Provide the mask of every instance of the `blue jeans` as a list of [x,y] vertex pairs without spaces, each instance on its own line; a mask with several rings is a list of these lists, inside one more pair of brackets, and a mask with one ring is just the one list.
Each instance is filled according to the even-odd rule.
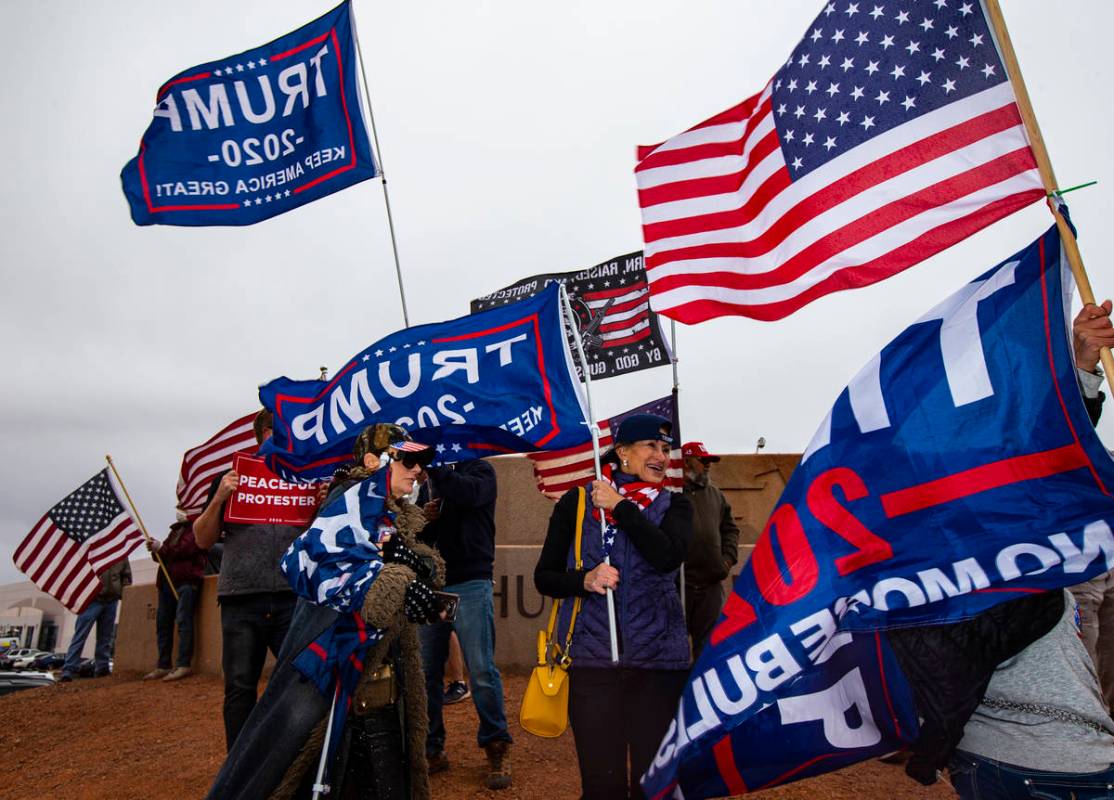
[[297,597],[292,592],[224,596],[220,598],[222,635],[222,669],[225,681],[223,712],[227,746],[229,750],[256,704],[259,683],[268,650],[277,656],[290,625]]
[[63,665],[63,676],[76,677],[83,647],[95,622],[97,630],[94,659],[95,675],[109,675],[109,661],[111,654],[118,600],[104,602],[95,600],[77,617],[74,634]]
[[447,657],[451,631],[456,631],[468,673],[473,702],[479,718],[478,743],[481,747],[493,741],[512,741],[506,722],[501,677],[494,660],[495,634],[491,580],[478,579],[444,587],[444,591],[459,594],[460,601],[455,621],[424,625],[419,627],[428,701],[429,729],[426,747],[427,754],[433,755],[444,750],[446,736],[443,718],[444,688],[444,665]]
[[175,667],[189,667],[192,661],[194,642],[194,612],[198,587],[188,584],[177,587],[178,596],[177,600],[167,585],[160,583],[158,587],[158,608],[156,620],[156,628],[158,652],[158,668],[169,669],[171,664],[174,628],[176,622],[179,636],[178,657]]
[[1103,798],[1114,798],[1114,766],[1102,771],[1091,773],[1065,773],[1030,770],[963,751],[956,751],[949,766],[950,781],[962,800],[1012,800],[1016,798],[1039,798],[1045,800],[1099,800]]

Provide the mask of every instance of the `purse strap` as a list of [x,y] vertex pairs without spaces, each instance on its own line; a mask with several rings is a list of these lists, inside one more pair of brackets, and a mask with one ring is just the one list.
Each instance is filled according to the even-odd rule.
[[[563,601],[559,599],[553,604],[546,632],[546,653],[554,652],[561,656],[556,660],[566,669],[572,664],[571,659],[568,654],[571,646],[577,616],[581,607],[582,598],[577,596],[574,601],[573,608],[563,649],[554,642],[554,637],[560,606]],[[578,572],[583,567],[582,554],[582,538],[583,524],[586,511],[586,493],[584,487],[579,487],[577,512],[574,545],[574,554],[575,568]]]

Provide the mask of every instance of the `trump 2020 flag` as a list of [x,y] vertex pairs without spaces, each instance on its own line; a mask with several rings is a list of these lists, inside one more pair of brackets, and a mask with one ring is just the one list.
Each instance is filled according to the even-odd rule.
[[1045,195],[1008,77],[981,2],[972,0],[931,3],[830,2],[826,5],[785,63],[758,94],[659,145],[640,149],[636,170],[652,306],[659,313],[690,324],[727,314],[765,320],[780,319],[829,292],[872,284],[911,266]]
[[162,224],[194,226],[252,224],[290,210],[377,175],[377,170],[364,122],[357,78],[354,22],[348,1],[320,18],[265,45],[188,69],[167,80],[157,92],[153,119],[141,140],[138,155],[124,167],[121,177],[134,222],[139,225]]
[[675,720],[643,782],[649,796],[710,797],[753,791],[825,772],[902,747],[916,738],[919,723],[909,687],[882,631],[888,628],[940,624],[967,618],[1003,601],[1082,582],[1114,567],[1114,463],[1095,433],[1079,392],[1071,350],[1068,314],[1072,287],[1055,227],[1041,238],[936,306],[889,344],[857,374],[836,401],[789,481],[688,682]]
[[589,438],[581,392],[561,320],[558,284],[553,284],[535,297],[521,302],[453,320],[408,328],[387,336],[354,355],[331,381],[296,381],[281,377],[259,388],[262,405],[273,412],[273,436],[259,449],[272,471],[289,480],[325,479],[350,458],[353,442],[363,428],[377,422],[395,422],[406,428],[417,441],[437,447],[437,463],[508,453],[559,449],[582,443]]

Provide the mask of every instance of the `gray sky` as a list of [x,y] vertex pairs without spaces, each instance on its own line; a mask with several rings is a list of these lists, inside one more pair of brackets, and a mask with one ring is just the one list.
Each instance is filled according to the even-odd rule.
[[[313,377],[402,325],[380,184],[369,181],[256,226],[241,228],[135,227],[117,178],[149,122],[154,92],[165,79],[187,67],[254,47],[303,24],[333,6],[332,0],[169,3],[0,0],[3,96],[0,267],[0,331],[5,363],[0,409],[0,583],[21,579],[10,554],[40,515],[114,456],[152,534],[160,537],[173,517],[175,483],[182,453],[257,404],[256,386],[276,376]],[[547,4],[516,1],[385,3],[358,0],[355,6],[396,223],[412,321],[419,324],[464,315],[470,299],[530,274],[581,268],[642,246],[632,168],[635,145],[658,142],[760,90],[822,7],[816,0],[616,0]],[[752,452],[760,435],[772,452],[801,451],[845,382],[885,343],[940,299],[1037,236],[1051,221],[1039,204],[1003,221],[929,261],[870,288],[827,296],[777,324],[730,317],[679,330],[683,433],[721,451]],[[1096,293],[1114,295],[1111,97],[1104,60],[1114,5],[1100,0],[1055,4],[1002,0],[1058,179],[1066,186],[1097,178],[1101,185],[1069,196]],[[671,372],[663,367],[595,384],[598,417],[668,393]],[[1099,430],[1110,441],[1114,413]]]

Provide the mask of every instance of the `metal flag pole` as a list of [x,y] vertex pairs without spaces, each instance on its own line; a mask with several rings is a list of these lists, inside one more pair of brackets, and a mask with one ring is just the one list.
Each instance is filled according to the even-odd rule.
[[[1085,304],[1098,304],[1083,264],[1076,240],[1070,226],[1059,211],[1058,200],[1060,193],[1050,160],[1019,66],[999,3],[995,0],[983,0],[995,39],[1014,90],[1016,101],[1048,198],[1048,204],[1055,220],[1073,276],[1078,288],[1081,300]],[[1100,359],[1110,388],[1114,393],[1114,356],[1109,348],[1100,348]]]
[[[152,540],[126,487],[119,473],[116,468],[111,456],[106,454],[105,458],[115,477],[125,495],[140,529],[147,542],[151,542]],[[167,569],[162,559],[158,555],[157,551],[152,551],[152,554],[159,565],[167,581],[175,600],[180,599]]]
[[[561,283],[559,289],[563,310],[573,335],[577,354],[584,379],[587,404],[588,423],[592,441],[595,474],[596,480],[602,480],[599,438],[600,432],[591,400],[591,382],[589,368],[585,357],[577,320],[572,308],[565,286]],[[609,626],[611,657],[612,663],[619,663],[618,642],[614,595],[612,588],[607,588],[606,593]],[[601,508],[599,518],[600,522],[601,540],[606,539],[606,522],[604,514]],[[603,561],[610,566],[609,554]]]
[[[676,346],[676,321],[670,318],[670,342],[673,383],[673,390],[674,414],[679,420],[679,389],[678,362]],[[686,589],[684,563],[682,562],[680,569],[679,583],[682,612],[687,624],[686,597]]]
[[330,784],[324,783],[325,774],[336,706],[339,698],[340,687],[338,674],[336,687],[333,700],[330,706],[330,712],[326,725],[325,734],[315,780],[312,789],[312,800],[318,800],[330,792],[331,788]]
[[396,236],[383,159],[382,151],[378,138],[370,96],[360,41],[355,21],[354,8],[354,3],[351,11],[353,36],[355,40],[363,87],[363,92],[368,111],[371,131],[375,149],[374,157],[377,162],[383,193],[401,303],[405,326],[410,327],[407,305],[401,269]]

